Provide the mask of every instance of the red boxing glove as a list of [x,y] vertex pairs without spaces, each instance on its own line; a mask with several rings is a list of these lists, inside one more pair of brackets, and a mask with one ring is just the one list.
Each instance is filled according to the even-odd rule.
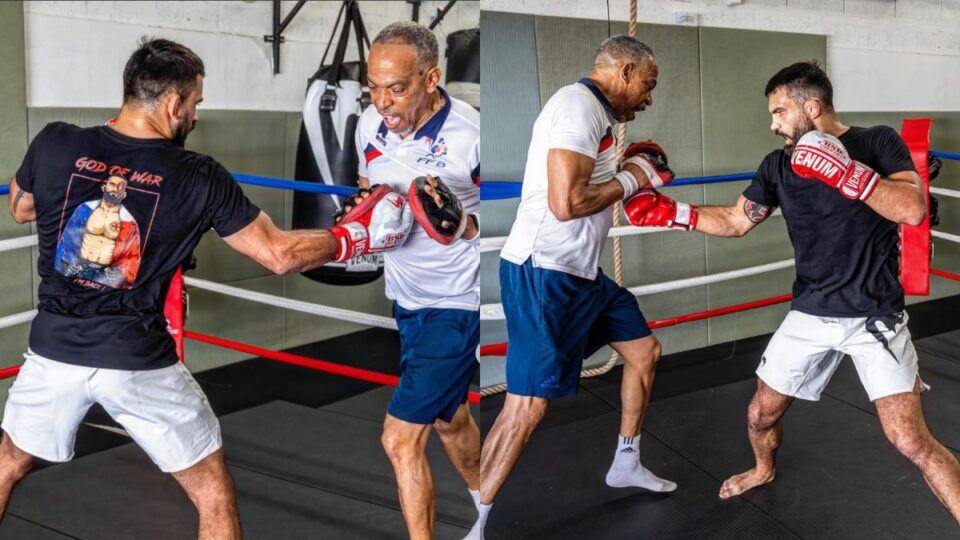
[[864,201],[871,195],[879,180],[879,174],[867,165],[851,159],[843,144],[836,137],[817,131],[811,131],[801,137],[798,141],[791,157],[791,167],[795,174],[806,179],[817,179],[838,190],[846,198]]
[[[411,210],[402,196],[392,191],[389,186],[379,185],[367,190],[361,189],[344,204],[354,206],[348,211],[338,215],[337,225],[329,229],[337,240],[338,248],[334,261],[343,262],[354,257],[396,249],[404,243],[412,226],[413,218]],[[365,191],[370,193],[365,199],[362,195]]]
[[689,231],[696,227],[698,216],[695,206],[673,200],[652,189],[642,189],[624,205],[624,212],[629,222],[636,226],[659,227],[668,227]]
[[668,159],[664,150],[651,140],[631,144],[624,152],[621,167],[628,162],[639,167],[647,177],[650,187],[660,187],[670,182],[675,178],[675,174],[668,166]]

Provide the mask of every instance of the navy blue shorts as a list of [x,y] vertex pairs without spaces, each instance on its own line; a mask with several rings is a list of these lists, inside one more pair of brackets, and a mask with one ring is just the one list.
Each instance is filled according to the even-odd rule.
[[400,379],[388,408],[389,414],[406,422],[425,425],[432,424],[437,418],[450,423],[459,406],[467,401],[469,388],[478,367],[477,354],[479,343],[479,311],[429,308],[408,310],[394,304],[394,316],[398,325],[401,346]]
[[529,258],[522,266],[501,259],[500,268],[501,295],[508,336],[508,350],[506,360],[507,391],[512,394],[553,399],[576,394],[584,359],[611,342],[625,342],[650,336],[651,332],[634,296],[600,271],[593,281],[562,272],[534,267]]

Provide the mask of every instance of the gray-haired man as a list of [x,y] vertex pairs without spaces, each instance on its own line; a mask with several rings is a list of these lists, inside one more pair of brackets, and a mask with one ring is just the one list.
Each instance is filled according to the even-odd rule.
[[624,358],[621,423],[617,451],[605,482],[612,487],[639,487],[661,492],[675,490],[675,483],[656,477],[639,463],[639,438],[661,345],[652,334],[632,294],[601,273],[597,264],[612,221],[613,205],[649,183],[659,185],[672,179],[661,149],[652,143],[621,164],[617,162],[614,125],[634,119],[636,113],[650,105],[659,70],[650,48],[629,36],[614,36],[600,44],[590,76],[558,90],[544,107],[534,125],[525,171],[522,198],[512,230],[501,253],[501,293],[510,345],[506,361],[507,394],[504,406],[485,442],[481,462],[482,473],[480,518],[468,538],[480,538],[489,507],[546,411],[550,400],[575,394],[584,358],[608,343]]

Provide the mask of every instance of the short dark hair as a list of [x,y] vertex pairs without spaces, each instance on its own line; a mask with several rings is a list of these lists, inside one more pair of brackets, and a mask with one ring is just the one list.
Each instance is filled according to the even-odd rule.
[[833,92],[832,85],[826,73],[818,64],[816,60],[795,63],[780,70],[770,79],[765,88],[765,96],[769,97],[773,93],[782,88],[786,89],[788,96],[801,104],[808,99],[817,97],[826,107],[833,108]]
[[124,103],[133,101],[145,104],[154,103],[169,92],[175,92],[184,99],[195,86],[197,76],[205,76],[203,61],[191,50],[185,46],[169,40],[144,37],[140,41],[137,48],[127,62],[123,72]]
[[415,22],[401,21],[390,24],[378,33],[373,42],[385,45],[408,45],[416,48],[419,65],[430,68],[438,65],[439,55],[438,43],[434,34],[426,27]]

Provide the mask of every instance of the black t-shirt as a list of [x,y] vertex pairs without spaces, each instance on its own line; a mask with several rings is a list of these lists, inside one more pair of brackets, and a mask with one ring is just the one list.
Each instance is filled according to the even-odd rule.
[[[753,202],[772,207],[781,206],[790,239],[795,251],[796,277],[793,287],[792,309],[812,315],[839,317],[861,317],[887,315],[899,312],[904,308],[904,292],[899,279],[898,225],[881,216],[861,201],[848,199],[821,181],[802,179],[791,171],[789,156],[781,149],[767,155],[743,195]],[[884,125],[870,128],[852,127],[839,138],[852,158],[868,165],[885,177],[898,172],[915,170],[907,145],[894,130]]]
[[47,125],[33,140],[15,177],[20,188],[34,196],[39,244],[38,272],[40,276],[38,314],[31,326],[30,348],[39,355],[69,364],[111,369],[140,370],[163,368],[178,361],[173,340],[167,331],[163,305],[173,274],[192,252],[204,233],[212,227],[222,236],[233,234],[254,220],[260,210],[247,199],[231,175],[214,159],[182,148],[165,139],[135,139],[124,136],[107,127],[82,128],[59,122]]

